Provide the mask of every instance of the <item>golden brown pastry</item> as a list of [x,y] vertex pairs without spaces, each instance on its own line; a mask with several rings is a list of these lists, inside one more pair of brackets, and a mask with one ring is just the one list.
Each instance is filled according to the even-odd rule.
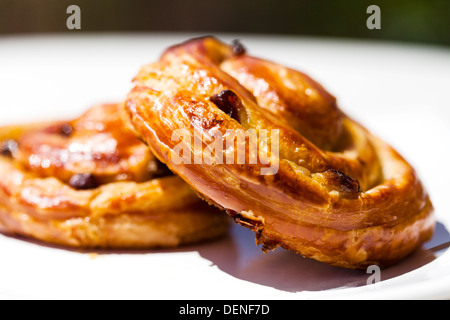
[[[135,86],[128,96],[127,108],[135,129],[159,159],[192,186],[206,199],[217,206],[226,209],[236,222],[255,231],[257,241],[266,252],[279,246],[332,265],[349,268],[363,268],[373,264],[385,266],[399,261],[432,236],[435,224],[432,205],[428,195],[412,167],[392,148],[343,113],[336,104],[336,99],[319,84],[306,75],[278,64],[249,56],[241,44],[227,45],[211,37],[192,40],[168,49],[157,62],[144,66],[134,80]],[[232,131],[256,132],[257,147],[266,148],[271,167],[275,163],[279,167],[270,174],[262,174],[262,168],[271,169],[265,161],[238,163],[239,146],[232,144],[226,145],[225,139]],[[196,155],[204,153],[208,143],[186,143],[183,150],[192,158],[190,162],[177,160],[181,140],[172,134],[181,130],[191,137],[202,135],[210,142],[221,136],[220,145],[224,146],[224,153],[214,160],[200,164],[194,162]],[[276,137],[263,141],[263,131],[278,132],[278,143],[269,148]],[[253,151],[246,144],[244,149],[247,161]],[[217,160],[231,155],[235,164]]]
[[128,121],[122,104],[98,105],[74,121],[48,124],[35,124],[0,128],[0,231],[34,238],[51,243],[79,248],[138,248],[171,247],[215,238],[226,233],[228,223],[224,214],[199,199],[189,186],[171,172],[152,155],[147,146],[138,139],[128,126]]

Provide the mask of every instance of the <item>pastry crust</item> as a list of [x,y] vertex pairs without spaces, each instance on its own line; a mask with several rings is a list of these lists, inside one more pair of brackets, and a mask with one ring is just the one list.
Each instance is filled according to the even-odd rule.
[[[78,119],[69,122],[33,124],[0,128],[0,143],[15,141],[18,149],[8,150],[0,156],[0,232],[30,237],[50,243],[78,248],[134,249],[162,247],[174,247],[185,244],[208,240],[224,235],[227,231],[229,223],[223,213],[199,199],[191,188],[178,177],[161,171],[156,159],[142,142],[136,138],[123,119],[123,105],[113,104],[96,106]],[[76,174],[92,173],[98,186],[91,186],[85,190],[70,185],[70,178]]]
[[[305,74],[274,63],[249,56],[242,50],[236,50],[212,37],[191,40],[168,49],[157,62],[144,66],[134,80],[135,87],[129,94],[126,104],[134,128],[159,159],[193,187],[207,200],[226,211],[239,223],[255,231],[257,241],[266,252],[279,246],[332,265],[348,268],[365,268],[372,264],[387,266],[399,261],[432,236],[435,224],[432,205],[429,197],[413,168],[392,148],[342,112],[337,106],[336,99],[319,84]],[[224,138],[228,130],[252,130],[256,132],[277,129],[279,133],[279,154],[272,153],[272,162],[278,163],[279,169],[275,175],[261,175],[262,162],[255,164],[175,163],[172,156],[179,141],[171,136],[176,129],[186,130],[193,135],[215,137],[218,131]],[[192,155],[204,152],[205,144],[190,143],[189,147]],[[232,145],[225,151],[229,154],[238,152]],[[245,156],[250,157],[248,147]]]

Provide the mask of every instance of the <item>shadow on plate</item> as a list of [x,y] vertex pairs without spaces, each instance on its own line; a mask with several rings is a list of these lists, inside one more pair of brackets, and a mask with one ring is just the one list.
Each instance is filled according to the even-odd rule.
[[[351,270],[334,267],[301,256],[293,252],[282,249],[278,249],[267,254],[262,253],[259,248],[255,245],[253,232],[235,225],[232,230],[232,237],[221,240],[220,250],[215,250],[207,245],[197,249],[201,256],[209,260],[221,270],[237,278],[259,284],[290,292],[311,291],[316,291],[347,287],[354,287],[366,285],[368,280],[371,275],[362,270]],[[450,234],[443,224],[438,223],[434,237],[425,245],[417,250],[397,265],[381,270],[381,280],[387,280],[415,270],[433,261],[439,252],[446,249],[450,246]]]
[[[371,275],[362,270],[351,270],[334,267],[301,256],[295,253],[280,248],[265,255],[255,244],[254,233],[237,225],[233,225],[228,236],[222,238],[212,242],[186,246],[174,249],[152,250],[80,250],[61,247],[19,237],[15,238],[39,245],[62,250],[67,250],[87,254],[97,254],[101,255],[116,254],[146,254],[157,253],[198,252],[201,257],[210,261],[212,266],[216,266],[222,271],[236,278],[258,284],[289,292],[314,291],[326,290],[339,288],[364,286]],[[439,254],[446,250],[450,245],[450,234],[443,224],[438,223],[433,238],[397,265],[381,270],[381,280],[387,280],[405,274],[421,267],[436,259]]]

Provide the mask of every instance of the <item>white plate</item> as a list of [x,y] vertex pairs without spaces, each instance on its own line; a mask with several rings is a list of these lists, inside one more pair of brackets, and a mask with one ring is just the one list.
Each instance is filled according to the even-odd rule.
[[[146,252],[100,252],[96,256],[0,235],[0,298],[79,299],[330,299],[338,298],[387,299],[450,298],[450,253],[446,245],[450,240],[450,208],[448,199],[450,118],[450,100],[447,95],[450,82],[450,51],[442,48],[369,42],[355,42],[308,38],[261,37],[221,35],[226,42],[239,36],[252,55],[264,57],[302,70],[314,77],[338,98],[341,108],[395,146],[417,169],[432,197],[439,223],[435,237],[421,249],[398,265],[382,271],[380,284],[366,286],[370,274],[331,267],[283,250],[277,250],[265,256],[254,243],[253,234],[242,227],[234,226],[229,237],[215,242],[173,250]],[[35,120],[67,118],[78,115],[95,103],[121,101],[131,87],[131,80],[141,65],[155,60],[166,47],[193,36],[185,34],[116,35],[13,37],[0,39],[0,125]]]

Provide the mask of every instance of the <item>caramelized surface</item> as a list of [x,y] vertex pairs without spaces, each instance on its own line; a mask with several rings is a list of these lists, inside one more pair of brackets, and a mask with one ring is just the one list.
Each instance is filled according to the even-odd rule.
[[53,124],[33,124],[0,128],[0,144],[2,151],[0,155],[0,232],[16,234],[56,244],[80,248],[139,248],[172,247],[195,242],[208,240],[224,235],[227,231],[228,223],[226,215],[198,198],[195,192],[178,177],[174,175],[152,155],[146,146],[130,130],[121,115],[122,105],[101,105],[91,109],[81,117],[73,121]]
[[75,174],[92,174],[102,184],[117,181],[134,181],[141,182],[152,178],[152,171],[157,170],[157,162],[145,144],[141,142],[127,126],[122,117],[122,109],[120,105],[112,104],[110,105],[100,105],[92,108],[79,118],[73,121],[60,123],[25,134],[18,139],[18,146],[17,159],[28,169],[44,177],[54,177],[68,183]]
[[[192,40],[168,49],[158,62],[144,66],[134,80],[135,87],[128,96],[127,106],[133,125],[159,159],[191,185],[207,200],[228,212],[239,223],[254,230],[259,243],[267,250],[280,246],[333,265],[350,268],[363,268],[371,264],[388,265],[399,261],[432,235],[435,223],[430,199],[412,167],[390,146],[373,135],[338,109],[335,98],[311,78],[300,72],[247,55],[244,50],[237,51],[214,38],[209,37]],[[227,130],[279,130],[279,155],[273,155],[280,168],[275,175],[260,175],[263,163],[241,165],[212,163],[194,164],[174,163],[171,155],[179,142],[172,139],[172,133],[178,129],[210,137],[219,131],[225,138]],[[190,144],[191,155],[202,153],[206,145]],[[219,98],[229,91],[238,97],[238,101],[226,99]],[[233,145],[225,151],[232,154],[238,152]]]

